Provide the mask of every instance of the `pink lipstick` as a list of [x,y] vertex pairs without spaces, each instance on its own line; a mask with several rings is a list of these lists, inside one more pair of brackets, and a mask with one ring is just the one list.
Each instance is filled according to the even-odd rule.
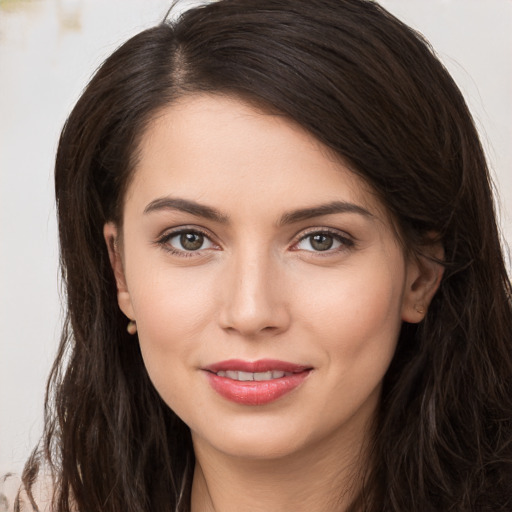
[[265,359],[252,362],[232,359],[213,364],[204,368],[212,388],[223,397],[233,402],[245,405],[263,405],[274,401],[295,389],[306,379],[312,369],[311,367],[275,360]]

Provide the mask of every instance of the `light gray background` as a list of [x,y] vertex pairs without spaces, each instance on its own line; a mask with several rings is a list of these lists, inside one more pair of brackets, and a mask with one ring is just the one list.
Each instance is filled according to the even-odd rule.
[[[19,471],[42,430],[42,409],[45,383],[59,336],[61,309],[59,304],[58,257],[52,175],[53,160],[60,128],[82,89],[94,70],[119,44],[136,32],[159,21],[169,6],[171,0],[0,0],[0,472]],[[501,198],[499,205],[505,237],[512,242],[512,123],[512,2],[508,0],[382,0],[381,4],[425,35],[431,42],[461,88],[477,121]]]

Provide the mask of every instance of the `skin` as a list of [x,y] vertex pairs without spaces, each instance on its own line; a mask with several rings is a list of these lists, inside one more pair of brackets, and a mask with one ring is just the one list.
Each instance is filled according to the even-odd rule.
[[[379,400],[382,380],[392,358],[402,322],[420,322],[441,278],[442,267],[424,260],[406,258],[386,210],[365,183],[300,127],[282,116],[266,114],[235,98],[212,95],[190,95],[169,106],[154,117],[142,139],[138,163],[124,202],[122,231],[109,222],[104,231],[117,281],[119,305],[128,318],[137,322],[138,336],[147,371],[163,400],[190,426],[197,460],[192,493],[192,511],[316,511],[343,510],[357,491],[361,471],[368,463],[365,448]],[[300,386],[274,402],[260,406],[237,405],[213,391],[203,367],[227,359],[254,361],[265,357],[309,366],[313,370]],[[337,202],[353,205],[345,211],[290,218],[289,212]],[[164,205],[170,199],[191,201],[216,210],[218,219]],[[175,232],[181,229],[205,233],[199,249],[186,251]],[[311,234],[321,235],[330,249],[320,251]],[[437,246],[431,255],[441,256]]]

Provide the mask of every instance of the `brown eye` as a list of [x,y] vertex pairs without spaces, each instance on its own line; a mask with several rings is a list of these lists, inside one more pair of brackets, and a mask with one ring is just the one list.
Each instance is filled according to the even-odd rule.
[[214,245],[208,236],[199,231],[191,230],[180,230],[166,235],[160,239],[159,243],[165,248],[177,255],[186,255],[197,251],[214,248]]
[[199,250],[202,246],[204,242],[204,236],[200,233],[190,232],[180,234],[180,243],[184,250],[193,251]]
[[306,235],[301,239],[299,241],[295,247],[300,250],[311,252],[329,252],[333,253],[344,249],[348,249],[354,246],[353,240],[341,234],[335,233],[328,231],[317,231]]
[[312,248],[318,251],[323,251],[331,249],[334,243],[334,240],[333,236],[325,234],[317,234],[310,237],[310,243]]

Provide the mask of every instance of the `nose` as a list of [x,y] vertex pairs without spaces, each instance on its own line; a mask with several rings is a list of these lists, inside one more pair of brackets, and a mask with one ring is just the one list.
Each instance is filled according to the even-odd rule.
[[229,264],[223,277],[222,307],[220,313],[220,323],[222,328],[229,332],[238,334],[248,338],[281,333],[288,329],[290,322],[289,304],[287,298],[289,290],[284,284],[282,264],[264,251],[252,251],[250,249],[233,257]]

